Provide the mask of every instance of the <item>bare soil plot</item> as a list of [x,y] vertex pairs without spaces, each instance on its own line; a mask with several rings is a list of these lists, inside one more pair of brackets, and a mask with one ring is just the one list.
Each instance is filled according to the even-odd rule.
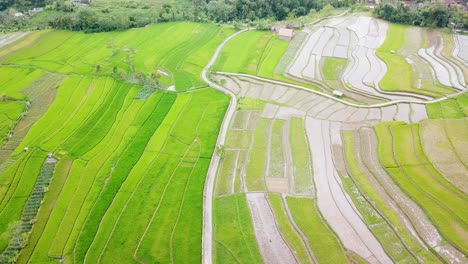
[[428,116],[426,110],[426,106],[422,104],[411,104],[411,122],[416,123],[428,118]]
[[275,116],[279,108],[279,106],[275,104],[273,104],[267,103],[262,113],[262,118],[266,118],[273,119]]
[[468,63],[468,36],[462,35],[454,35],[454,41],[456,46],[453,52],[453,56],[461,61],[467,65]]
[[289,183],[290,179],[285,177],[283,178],[278,178],[266,177],[265,180],[266,185],[269,192],[285,194],[289,193],[290,188]]
[[410,123],[410,105],[408,104],[398,104],[398,109],[394,119],[398,121],[402,121],[408,123]]
[[19,40],[29,34],[31,32],[14,32],[16,33],[0,34],[0,48],[7,45]]
[[277,226],[275,218],[264,193],[247,193],[246,195],[252,219],[255,234],[263,259],[267,263],[276,263],[280,264],[285,263],[297,263],[294,256],[286,242],[284,240]]
[[393,121],[396,113],[398,109],[397,110],[397,105],[390,105],[392,106],[388,106],[381,108],[382,114],[382,121]]
[[275,117],[277,119],[289,120],[292,117],[302,117],[306,115],[307,114],[303,111],[296,108],[281,106],[278,110]]

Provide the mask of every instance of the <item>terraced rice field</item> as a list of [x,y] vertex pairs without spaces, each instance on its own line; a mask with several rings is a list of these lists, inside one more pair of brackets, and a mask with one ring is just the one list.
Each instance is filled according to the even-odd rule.
[[[414,146],[422,158],[419,165],[411,163],[416,161],[408,156],[401,157],[402,164],[388,165],[377,157],[388,157],[392,152],[382,152],[383,144],[392,144],[390,139],[381,139],[380,128],[383,121],[400,121],[394,124],[415,124],[427,122],[434,105],[446,105],[451,100],[457,103],[458,111],[464,108],[464,95],[430,104],[400,103],[361,107],[328,97],[294,85],[268,80],[245,74],[219,73],[214,79],[232,92],[241,102],[261,100],[254,109],[239,104],[230,124],[215,188],[215,194],[220,197],[231,197],[243,193],[255,197],[268,196],[270,205],[261,205],[253,202],[251,210],[253,226],[263,259],[268,263],[276,263],[268,258],[280,251],[285,256],[293,254],[296,262],[328,262],[320,254],[329,257],[334,256],[338,259],[332,263],[364,260],[373,263],[395,263],[437,262],[446,261],[456,263],[463,262],[465,250],[462,246],[465,235],[452,233],[453,240],[447,237],[437,220],[428,213],[428,209],[412,196],[412,190],[405,189],[393,176],[393,168],[409,170],[408,177],[433,177],[456,195],[448,200],[457,204],[453,208],[462,206],[466,195],[433,167],[425,155],[420,144]],[[314,210],[319,210],[318,220],[326,228],[333,230],[333,238],[339,244],[322,248],[310,241],[319,237],[318,233],[307,235],[314,227],[301,223],[306,217],[293,218],[293,214],[310,214]],[[265,233],[255,231],[257,226],[264,228],[271,210],[275,213],[276,221],[275,228]],[[288,245],[289,250],[280,244],[275,245],[262,243],[277,231],[282,233],[281,239]],[[296,199],[303,201],[303,205],[295,207],[295,213],[287,203]],[[428,166],[428,176],[421,176],[422,171],[415,171],[417,166]],[[465,169],[460,161],[454,170],[462,174]],[[466,143],[462,135],[458,135],[457,145]],[[413,146],[408,142],[399,142],[397,146]],[[456,229],[467,230],[462,221]],[[439,144],[427,140],[425,145],[434,146]],[[448,216],[450,214],[437,209],[437,214]],[[262,218],[255,217],[256,211],[266,215]],[[455,155],[466,156],[460,149]],[[466,121],[462,118],[458,123],[466,125]],[[408,153],[408,149],[399,151],[394,153]],[[424,185],[436,188],[435,183]],[[222,214],[228,212],[218,207]],[[340,253],[345,260],[338,260]],[[458,175],[458,185],[462,176]],[[463,211],[456,217],[462,217]],[[232,250],[240,250],[233,246]]]
[[[0,194],[0,262],[37,263],[419,263],[466,263],[468,252],[467,199],[468,129],[467,123],[468,105],[466,86],[468,41],[465,37],[427,29],[399,26],[362,15],[351,14],[324,19],[298,30],[290,43],[269,32],[245,30],[233,35],[234,29],[214,25],[183,22],[159,24],[123,32],[91,34],[63,31],[43,31],[0,36]],[[332,96],[332,90],[343,91],[343,97]],[[159,82],[158,89],[147,83],[148,79]]]
[[[214,26],[185,23],[172,23],[119,33],[85,34],[60,31],[43,32],[40,41],[29,38],[39,33],[31,33],[22,39],[28,43],[19,42],[13,46],[5,46],[7,51],[0,70],[3,98],[0,109],[5,120],[2,124],[0,211],[0,262],[16,259],[21,263],[52,263],[60,260],[70,262],[199,262],[201,258],[202,195],[206,174],[214,148],[218,131],[229,99],[217,90],[206,88],[199,74],[219,42],[234,31]],[[192,90],[181,94],[152,90],[140,100],[143,87],[113,78],[113,65],[120,71],[133,71],[149,74],[161,68],[172,76],[171,82],[181,91]],[[55,167],[46,168],[48,153],[53,153]],[[41,168],[47,171],[48,178],[42,178]],[[37,188],[48,192],[35,194]],[[96,65],[100,65],[100,71],[96,71]]]
[[[466,142],[466,108],[465,79],[466,63],[458,55],[466,44],[461,44],[464,38],[430,30],[398,26],[368,17],[351,16],[328,19],[296,33],[302,45],[292,41],[285,56],[296,55],[287,68],[280,64],[285,77],[322,84],[321,88],[345,91],[344,100],[337,100],[309,90],[303,86],[265,78],[244,68],[221,70],[214,79],[232,92],[240,100],[251,98],[266,102],[263,111],[255,109],[255,128],[243,132],[241,140],[238,131],[247,127],[238,125],[253,113],[239,107],[234,116],[227,138],[236,138],[225,143],[226,158],[221,161],[216,188],[231,183],[231,192],[217,192],[222,196],[245,192],[249,195],[256,195],[260,192],[270,197],[270,206],[259,209],[266,214],[273,209],[276,217],[276,230],[270,230],[270,234],[281,231],[284,243],[289,244],[290,252],[278,245],[273,249],[263,243],[265,234],[256,234],[260,250],[266,263],[272,252],[284,250],[284,256],[293,253],[297,262],[328,262],[319,257],[321,250],[305,237],[313,227],[301,227],[300,221],[306,218],[293,219],[288,199],[302,199],[319,210],[322,221],[333,230],[347,260],[336,261],[332,263],[352,261],[353,256],[371,263],[435,263],[439,262],[462,263],[466,261],[465,245],[467,228],[463,208],[466,204],[466,187],[462,179],[466,178],[466,153],[462,149]],[[282,137],[284,142],[285,125],[289,125],[290,141],[278,148],[279,127],[283,126]],[[354,102],[374,103],[368,99],[377,97],[384,101],[404,101],[359,107]],[[383,127],[396,127],[392,137],[382,138]],[[460,95],[426,104],[441,95],[460,93]],[[281,166],[288,180],[276,177]],[[231,149],[248,153],[238,156],[230,154]],[[252,214],[253,225],[265,225]],[[341,250],[335,249],[324,254],[329,258]],[[296,209],[305,212],[308,207],[304,204]],[[432,201],[421,195],[420,190],[431,197]],[[291,169],[288,163],[302,164]],[[320,236],[315,232],[314,240]]]

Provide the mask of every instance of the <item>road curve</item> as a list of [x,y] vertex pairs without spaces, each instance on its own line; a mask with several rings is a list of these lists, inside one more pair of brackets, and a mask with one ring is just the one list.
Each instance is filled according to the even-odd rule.
[[[212,242],[213,238],[212,229],[212,209],[213,197],[214,181],[219,163],[220,157],[215,151],[212,156],[205,183],[203,198],[203,218],[202,241],[202,264],[212,264]],[[208,64],[206,65],[201,74],[202,79],[211,87],[217,89],[230,97],[230,103],[220,128],[216,144],[216,150],[224,144],[224,143],[228,127],[237,107],[237,101],[234,93],[213,82],[208,78],[207,73],[216,61],[221,51],[224,47],[226,43],[236,36],[251,29],[246,29],[239,31],[225,39],[218,47]]]

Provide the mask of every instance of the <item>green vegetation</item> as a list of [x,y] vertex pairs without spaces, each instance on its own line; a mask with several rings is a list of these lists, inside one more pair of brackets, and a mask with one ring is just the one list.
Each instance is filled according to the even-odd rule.
[[293,164],[294,182],[294,191],[297,193],[312,193],[313,191],[312,168],[312,164],[306,136],[305,131],[304,122],[303,118],[293,117],[290,122],[290,137],[289,139],[291,148]]
[[29,197],[22,212],[20,221],[14,227],[12,236],[7,247],[0,256],[0,261],[3,263],[16,261],[21,249],[27,244],[28,237],[36,218],[39,209],[42,203],[44,196],[48,189],[49,184],[53,175],[56,161],[54,158],[50,157],[42,164],[42,167]]
[[213,261],[216,263],[261,263],[262,259],[255,237],[245,194],[234,195],[216,198],[214,201],[214,232],[213,239],[214,244]]
[[[271,24],[271,20],[293,19],[299,16],[311,15],[315,17],[317,9],[327,15],[337,7],[348,7],[356,1],[345,1],[337,0],[327,1],[307,0],[303,1],[295,0],[279,2],[243,0],[235,0],[226,2],[175,0],[139,0],[135,1],[115,0],[100,0],[96,1],[84,0],[71,2],[66,0],[25,0],[21,1],[5,0],[0,0],[0,31],[42,29],[50,26],[57,29],[65,29],[78,31],[95,32],[119,30],[145,26],[152,23],[176,21],[215,22],[233,22],[239,26],[240,21],[252,23],[259,29],[268,30]],[[28,10],[34,7],[45,7],[44,11],[37,14]],[[18,10],[25,12],[27,16],[17,17],[12,15]]]
[[[203,190],[205,178],[223,117],[229,101],[225,95],[213,89],[205,88],[200,73],[220,41],[234,31],[213,25],[188,23],[170,23],[119,33],[86,34],[51,30],[37,39],[24,39],[28,44],[18,43],[23,48],[16,53],[8,45],[0,71],[0,81],[5,84],[0,90],[1,95],[18,101],[0,101],[0,113],[13,122],[17,120],[30,99],[32,105],[24,118],[31,121],[16,145],[12,156],[0,167],[0,250],[5,249],[12,237],[17,237],[17,225],[23,210],[29,210],[28,198],[37,196],[32,191],[47,152],[53,152],[59,159],[56,171],[34,223],[30,237],[21,235],[23,249],[18,257],[21,263],[49,263],[58,258],[68,262],[132,262],[136,260],[148,262],[200,262]],[[162,69],[171,75],[170,83],[176,85],[178,91],[201,88],[180,94],[155,90],[147,79],[159,80],[158,72]],[[46,84],[52,86],[52,91],[45,89]]]
[[254,133],[254,140],[251,152],[250,153],[250,158],[246,174],[247,187],[249,191],[260,191],[265,190],[265,183],[264,178],[266,166],[267,146],[269,138],[271,124],[271,120],[263,118],[259,120]]
[[341,71],[345,71],[344,70],[347,64],[347,60],[345,59],[329,57],[324,57],[323,66],[322,65],[323,76],[325,80],[336,80],[340,78]]
[[392,37],[387,37],[382,45],[378,48],[376,54],[387,64],[387,71],[386,73],[380,82],[380,86],[383,90],[392,91],[405,91],[435,97],[439,97],[443,94],[454,92],[447,87],[439,85],[426,85],[420,88],[422,89],[415,88],[414,75],[415,74],[410,64],[406,60],[402,52],[407,46],[412,44],[407,44],[408,38],[407,34],[408,26],[390,23],[387,35]]
[[468,117],[468,94],[464,94],[460,95],[455,98],[449,99],[444,100],[440,102],[431,103],[426,105],[426,108],[429,118],[435,119],[444,118],[449,118],[451,119]]
[[232,181],[233,177],[237,177],[236,176],[237,171],[233,168],[235,168],[236,158],[237,154],[236,151],[229,151],[228,149],[225,153],[219,167],[218,175],[216,186],[216,195],[224,195],[232,193]]
[[305,235],[317,259],[321,263],[347,263],[347,260],[345,256],[345,252],[335,234],[330,230],[321,217],[316,207],[314,199],[304,198],[287,197],[286,199],[290,210],[295,222]]
[[[271,33],[262,31],[249,31],[239,35],[226,44],[221,53],[219,58],[213,68],[214,71],[238,73],[242,73],[278,80],[289,83],[304,86],[315,90],[320,89],[310,84],[293,80],[283,76],[284,72],[277,73],[276,68],[280,62],[288,49],[289,42],[281,40],[275,35]],[[296,41],[296,45],[301,45]],[[290,54],[286,56],[292,56]]]
[[243,97],[238,99],[238,103],[237,107],[238,109],[247,110],[263,110],[266,104],[266,102],[258,99],[251,98],[247,98]]
[[284,165],[283,142],[283,128],[286,121],[277,119],[273,122],[271,131],[270,150],[269,171],[267,177],[285,177],[284,171],[285,163]]
[[31,150],[25,154],[6,171],[2,175],[1,181],[2,187],[0,194],[0,251],[4,251],[11,239],[16,234],[15,230],[21,217],[22,212],[30,194],[33,189],[40,170],[45,157],[45,152],[38,150]]
[[281,231],[284,235],[287,241],[291,246],[294,250],[296,257],[303,263],[312,263],[312,261],[309,257],[308,252],[308,245],[305,244],[298,233],[294,228],[284,208],[283,202],[279,194],[274,194],[272,193],[268,195],[269,201],[274,211],[275,216],[278,223]]
[[25,66],[25,65],[39,67],[51,71],[63,73],[72,73],[96,75],[110,75],[126,81],[143,85],[160,81],[156,70],[163,69],[172,76],[172,82],[178,91],[181,91],[196,87],[201,87],[207,85],[201,80],[200,73],[211,57],[218,44],[229,35],[233,33],[233,29],[223,28],[209,24],[181,23],[166,23],[152,26],[143,29],[131,30],[119,33],[115,32],[110,33],[88,34],[63,31],[53,31],[40,40],[36,45],[18,52],[4,60],[5,64]]
[[410,125],[399,123],[382,123],[375,126],[378,138],[379,159],[398,185],[416,202],[421,206],[428,216],[434,223],[445,238],[463,251],[467,251],[468,245],[465,238],[467,234],[466,216],[468,215],[466,211],[466,195],[451,184],[436,171],[423,152],[419,136],[419,129],[418,125]]
[[374,13],[377,17],[396,23],[400,23],[425,27],[437,27],[462,28],[466,30],[468,27],[468,23],[466,11],[461,7],[457,5],[445,5],[443,2],[433,3],[429,1],[416,2],[409,4],[414,6],[409,6],[403,1],[393,1],[391,2],[382,2],[374,8]]
[[390,24],[387,35],[393,37],[387,37],[382,45],[377,49],[377,55],[387,64],[387,72],[380,83],[382,89],[390,91],[412,91],[412,71],[411,67],[403,57],[396,52],[403,47],[405,39],[404,38],[407,27],[402,25]]
[[23,112],[26,106],[25,102],[9,101],[0,101],[0,146],[2,146],[7,136],[12,128]]

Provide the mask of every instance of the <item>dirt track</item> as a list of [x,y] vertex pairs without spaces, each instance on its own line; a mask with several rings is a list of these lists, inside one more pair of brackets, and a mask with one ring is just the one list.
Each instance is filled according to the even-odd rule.
[[264,193],[247,193],[246,197],[247,197],[248,204],[251,214],[255,234],[263,259],[265,263],[276,263],[280,264],[287,263],[297,263],[293,254],[287,244],[283,239],[280,232],[276,226],[274,214],[272,212]]

